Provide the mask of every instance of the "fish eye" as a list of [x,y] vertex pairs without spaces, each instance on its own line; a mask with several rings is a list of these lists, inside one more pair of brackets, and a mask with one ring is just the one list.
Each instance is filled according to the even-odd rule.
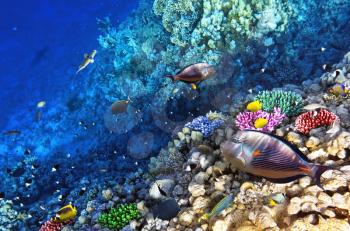
[[235,143],[241,143],[241,140],[240,139],[235,137],[235,139],[234,137],[232,141]]

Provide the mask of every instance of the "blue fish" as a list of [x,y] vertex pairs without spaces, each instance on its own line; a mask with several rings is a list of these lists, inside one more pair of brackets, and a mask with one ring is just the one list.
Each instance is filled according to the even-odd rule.
[[308,175],[312,178],[317,185],[322,188],[320,182],[320,178],[323,173],[328,170],[338,168],[331,166],[327,166],[310,163],[306,156],[295,146],[280,137],[258,131],[246,130],[237,132],[233,140],[225,142],[221,147],[221,150],[225,157],[236,167],[243,171],[250,173],[254,175],[261,176],[274,183],[287,183]]

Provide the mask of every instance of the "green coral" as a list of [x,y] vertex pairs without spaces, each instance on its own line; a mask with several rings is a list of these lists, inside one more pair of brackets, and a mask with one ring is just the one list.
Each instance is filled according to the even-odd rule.
[[293,116],[297,115],[301,112],[303,105],[303,101],[301,95],[291,91],[274,90],[272,91],[265,91],[259,92],[259,93],[255,98],[254,100],[256,100],[260,101],[263,105],[263,110],[270,112],[272,112],[274,108],[275,107],[279,107],[283,113],[287,115],[288,116]]
[[132,203],[128,204],[123,204],[118,206],[118,207],[110,209],[108,212],[101,214],[99,218],[98,219],[98,223],[103,227],[113,230],[119,230],[121,229],[130,223],[130,221],[141,218],[141,214],[140,213],[137,209],[137,207],[135,203]]

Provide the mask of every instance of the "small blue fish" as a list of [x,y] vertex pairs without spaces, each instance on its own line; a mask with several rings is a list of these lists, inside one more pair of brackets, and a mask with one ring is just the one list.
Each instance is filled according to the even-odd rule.
[[221,147],[222,152],[226,158],[228,158],[232,164],[241,170],[258,176],[261,176],[274,183],[287,183],[308,175],[315,181],[318,186],[322,188],[320,181],[321,175],[326,171],[332,169],[336,169],[336,167],[326,166],[310,163],[306,156],[296,147],[280,137],[258,131],[247,130],[243,131],[239,131],[234,138],[233,142],[229,141],[225,142]]

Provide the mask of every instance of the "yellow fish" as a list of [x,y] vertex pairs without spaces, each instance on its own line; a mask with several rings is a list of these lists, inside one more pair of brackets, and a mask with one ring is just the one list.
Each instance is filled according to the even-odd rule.
[[86,68],[89,64],[94,63],[94,58],[97,52],[98,51],[94,50],[89,54],[85,54],[84,57],[84,59],[82,63],[80,64],[79,68],[76,73],[77,74],[82,70]]
[[250,103],[249,103],[246,108],[248,111],[252,112],[256,112],[262,109],[262,103],[261,103],[258,101],[254,101]]
[[41,101],[37,103],[37,108],[41,108],[45,107],[46,103],[46,101]]
[[268,123],[268,120],[264,118],[259,118],[255,120],[254,125],[255,128],[261,128],[265,127]]
[[56,222],[64,223],[68,222],[72,220],[76,217],[77,213],[77,211],[76,207],[71,204],[67,205],[58,210],[54,218],[52,219]]

